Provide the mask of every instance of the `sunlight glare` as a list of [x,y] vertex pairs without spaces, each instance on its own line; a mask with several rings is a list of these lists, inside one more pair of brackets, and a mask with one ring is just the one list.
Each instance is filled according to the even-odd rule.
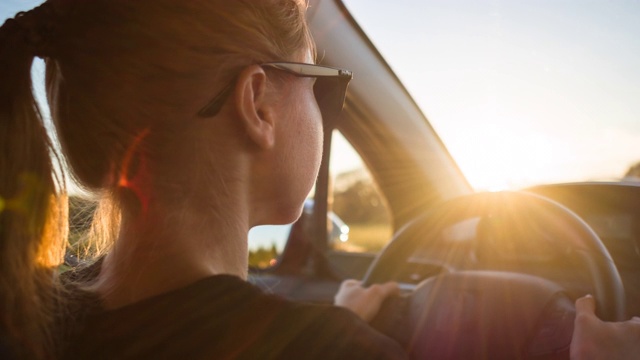
[[463,171],[474,187],[479,190],[496,191],[511,189],[531,182],[535,179],[552,177],[552,174],[548,174],[549,168],[545,166],[558,150],[553,148],[550,140],[545,134],[532,132],[515,124],[510,125],[489,125],[481,127],[473,131],[466,132],[465,136],[459,137],[455,144],[450,144],[449,148]]

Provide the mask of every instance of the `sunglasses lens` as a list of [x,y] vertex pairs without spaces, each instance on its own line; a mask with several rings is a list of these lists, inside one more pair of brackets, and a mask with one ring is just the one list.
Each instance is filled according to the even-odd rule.
[[314,92],[317,103],[321,112],[324,124],[330,124],[335,122],[343,107],[347,83],[336,77],[317,77],[314,87]]

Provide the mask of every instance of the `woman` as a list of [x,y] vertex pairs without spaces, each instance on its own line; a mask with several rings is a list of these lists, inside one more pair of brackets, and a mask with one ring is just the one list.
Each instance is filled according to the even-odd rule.
[[[0,234],[2,325],[14,353],[21,357],[48,358],[54,353],[65,358],[379,358],[404,356],[396,343],[375,332],[352,314],[338,308],[300,305],[262,294],[244,281],[247,276],[247,232],[254,225],[288,223],[296,220],[317,174],[321,157],[323,121],[333,121],[341,108],[350,73],[313,65],[316,51],[304,18],[304,5],[294,0],[188,0],[52,0],[5,23],[0,30],[0,142],[5,146],[0,164],[2,205]],[[64,162],[78,184],[102,198],[92,231],[94,241],[108,246],[108,254],[86,269],[65,276],[60,286],[51,269],[60,261],[66,229],[61,184],[56,181],[50,156],[52,149],[30,89],[30,65],[35,55],[45,58],[48,99]],[[351,308],[367,320],[374,316],[384,298],[397,290],[394,283],[363,289],[356,283],[345,282],[335,302]]]

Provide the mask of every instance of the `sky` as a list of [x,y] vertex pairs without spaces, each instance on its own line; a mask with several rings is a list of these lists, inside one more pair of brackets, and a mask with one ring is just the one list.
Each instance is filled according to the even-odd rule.
[[640,1],[599,0],[450,0],[446,1],[400,0],[393,1],[345,0],[347,6],[413,96],[473,186],[480,190],[511,189],[542,183],[591,180],[609,180],[621,178],[630,165],[640,160],[640,20]]
[[[640,54],[640,1],[602,0],[400,0],[390,1],[346,0],[347,6],[413,96],[472,185],[479,190],[515,189],[542,183],[593,180],[615,180],[621,178],[629,166],[640,160]],[[0,5],[0,20],[38,4],[41,0],[1,0]],[[355,166],[356,160],[336,165],[342,170]],[[40,73],[37,62],[35,73],[37,80]]]
[[43,0],[3,0],[0,3],[0,19],[3,23],[5,19],[13,16],[16,12],[28,10],[43,2]]

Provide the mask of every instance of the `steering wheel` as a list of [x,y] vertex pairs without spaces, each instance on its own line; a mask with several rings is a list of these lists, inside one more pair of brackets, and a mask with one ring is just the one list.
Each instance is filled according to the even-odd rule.
[[[408,346],[413,358],[422,358],[423,354],[435,358],[474,358],[469,354],[478,354],[477,350],[488,350],[491,358],[527,358],[538,352],[568,350],[575,312],[572,301],[558,284],[544,278],[512,272],[484,271],[459,271],[441,274],[423,281],[409,297],[395,299],[386,304],[373,324],[386,332],[393,327],[391,336]],[[597,235],[586,223],[571,211],[558,203],[538,195],[522,192],[501,192],[497,193],[477,193],[446,201],[410,222],[398,231],[392,240],[373,262],[363,280],[364,286],[398,279],[402,267],[418,249],[439,240],[443,229],[467,219],[497,217],[511,221],[539,221],[559,244],[549,248],[561,255],[570,255],[580,262],[595,293],[599,315],[603,320],[619,321],[625,318],[624,290],[619,273],[610,255]],[[473,328],[485,334],[484,341],[477,342],[477,335],[464,335],[464,331],[443,331],[443,317],[437,314],[447,314],[463,328]],[[554,342],[547,339],[550,329],[556,332]],[[487,317],[487,312],[499,317]]]

